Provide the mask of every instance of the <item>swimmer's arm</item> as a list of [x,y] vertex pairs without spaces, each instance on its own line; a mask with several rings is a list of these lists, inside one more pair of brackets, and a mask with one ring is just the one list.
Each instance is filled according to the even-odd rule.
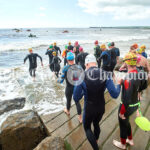
[[29,55],[27,55],[24,60],[24,65],[26,61],[29,57]]
[[85,93],[83,92],[85,91],[84,88],[85,84],[84,86],[84,81],[83,83],[79,85],[74,87],[73,98],[75,101],[75,102],[79,102],[82,98]]
[[119,70],[122,71],[120,70],[125,70],[127,67],[126,63],[123,63],[123,64],[120,68]]
[[63,83],[65,79],[66,76],[67,66],[65,67],[64,68],[62,72],[62,74],[60,79],[61,80],[57,82],[62,83]]
[[107,79],[106,83],[106,87],[108,90],[111,96],[111,97],[116,98],[119,96],[121,88],[121,86],[119,83],[115,88],[115,86],[112,80],[111,79]]
[[37,54],[37,56],[40,60],[42,64],[42,57]]

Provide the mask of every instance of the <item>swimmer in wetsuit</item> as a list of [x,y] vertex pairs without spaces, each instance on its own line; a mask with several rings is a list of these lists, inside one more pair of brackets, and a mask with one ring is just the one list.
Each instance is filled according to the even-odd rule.
[[67,57],[66,59],[67,55],[68,51],[69,53],[68,46],[66,44],[65,49],[62,53],[62,57],[64,58],[64,66],[66,66],[67,62]]
[[[132,134],[131,126],[129,120],[130,116],[137,110],[140,102],[138,95],[138,93],[147,88],[147,81],[144,72],[138,72],[137,68],[136,67],[137,62],[137,58],[136,54],[130,52],[125,56],[124,60],[127,65],[128,69],[128,73],[125,78],[122,82],[122,90],[121,101],[119,109],[118,116],[120,131],[120,138],[121,142],[114,140],[113,139],[113,144],[117,147],[121,149],[126,149],[126,143],[127,143],[132,146],[134,145]],[[141,74],[142,73],[144,74]]]
[[36,74],[35,74],[37,66],[37,57],[39,57],[41,61],[41,65],[43,66],[42,59],[42,57],[35,53],[34,54],[32,48],[30,48],[29,51],[30,54],[27,55],[24,60],[24,65],[27,59],[29,59],[29,70],[30,76],[34,78],[35,79]]
[[[113,98],[117,98],[119,95],[121,86],[119,85],[121,82],[120,80],[119,83],[116,89],[113,82],[110,78],[108,74],[108,73],[97,67],[97,63],[96,59],[94,55],[91,54],[86,57],[85,64],[86,65],[85,78],[83,82],[79,85],[74,87],[74,93],[73,95],[75,102],[79,102],[79,101],[84,95],[84,105],[83,124],[84,128],[87,138],[91,145],[93,149],[94,150],[99,150],[98,144],[97,141],[98,141],[101,130],[100,129],[99,123],[101,120],[105,111],[105,103],[104,94],[106,87]],[[91,128],[92,122],[94,127],[94,133]],[[107,77],[108,75],[108,79]]]
[[[60,80],[58,80],[59,83],[63,83],[64,80],[66,80],[66,86],[65,91],[66,101],[67,99],[66,108],[65,107],[64,112],[68,115],[70,115],[71,102],[74,88],[74,84],[73,86],[69,81],[67,77],[69,75],[67,74],[71,66],[72,67],[74,64],[75,66],[74,58],[75,60],[74,54],[72,52],[68,52],[67,55],[67,57],[68,65],[64,67],[63,71],[61,72],[63,73]],[[77,111],[78,115],[78,119],[80,123],[82,123],[81,108],[81,106],[79,102],[74,103],[76,104]]]
[[84,52],[82,47],[80,47],[79,50],[80,53],[77,55],[76,61],[78,65],[80,65],[85,71],[85,59],[88,54],[89,53]]
[[100,58],[102,51],[100,48],[99,43],[98,45],[98,40],[97,40],[93,43],[95,44],[94,51],[94,55],[96,58],[98,66],[99,69],[101,65],[101,62],[99,58]]
[[60,67],[61,59],[57,56],[55,55],[57,55],[55,51],[51,54],[53,54],[53,58],[51,63],[53,66],[53,71],[58,79],[59,76]]
[[60,47],[58,47],[56,42],[54,42],[54,48],[57,52],[58,55],[58,50],[61,56],[61,52]]

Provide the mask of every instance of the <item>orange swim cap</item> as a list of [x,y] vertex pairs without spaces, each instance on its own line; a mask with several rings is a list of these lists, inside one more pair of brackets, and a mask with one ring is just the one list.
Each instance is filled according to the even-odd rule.
[[137,49],[139,47],[137,43],[136,43],[131,46],[131,47],[135,49]]
[[106,46],[107,45],[103,44],[99,47],[102,49],[106,49]]
[[29,48],[28,51],[31,52],[33,51],[32,48]]

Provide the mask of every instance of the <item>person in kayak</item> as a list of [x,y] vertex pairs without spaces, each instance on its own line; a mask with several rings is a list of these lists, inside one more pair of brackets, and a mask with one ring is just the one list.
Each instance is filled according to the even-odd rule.
[[59,75],[60,67],[61,60],[57,55],[56,51],[55,51],[51,54],[53,54],[53,58],[51,64],[52,66],[53,64],[53,71],[58,79]]
[[93,43],[95,44],[94,51],[94,55],[96,58],[98,66],[99,69],[101,65],[101,62],[99,58],[100,58],[102,51],[100,48],[98,40],[97,40]]
[[37,54],[38,53],[33,53],[33,52],[32,48],[29,48],[29,53],[31,53],[27,55],[24,60],[24,65],[27,59],[29,59],[29,70],[30,76],[34,78],[34,80],[36,76],[35,71],[36,73],[37,63],[37,57],[40,58],[41,62],[42,67],[43,66],[42,57]]
[[[62,70],[62,75],[60,79],[61,80],[58,80],[59,83],[63,83],[65,79],[66,81],[66,86],[65,91],[66,101],[67,99],[66,108],[64,110],[64,112],[68,115],[70,115],[71,102],[73,94],[74,85],[69,82],[68,77],[67,79],[68,74],[67,74],[70,68],[75,65],[75,61],[74,63],[75,58],[74,54],[72,52],[68,52],[67,55],[67,57],[68,65],[64,67],[63,72]],[[79,102],[75,103],[76,105],[78,115],[78,119],[80,123],[82,123],[81,108],[81,106]]]
[[57,52],[58,55],[58,50],[61,56],[61,52],[60,47],[58,47],[56,42],[54,42],[54,48]]
[[[79,85],[77,86],[75,86],[73,96],[76,103],[78,103],[83,96],[84,96],[84,105],[83,124],[86,135],[87,138],[91,145],[93,149],[94,150],[99,150],[98,143],[97,144],[101,130],[100,129],[99,123],[101,120],[105,111],[105,101],[104,94],[106,87],[113,98],[117,98],[119,95],[121,86],[120,85],[121,81],[117,82],[119,83],[116,88],[113,82],[109,76],[108,73],[97,67],[97,63],[96,59],[94,55],[90,54],[89,56],[88,54],[85,60],[86,69],[85,74],[85,78],[83,82]],[[91,128],[91,127],[92,123],[94,127],[94,133]]]
[[146,51],[145,53],[146,47],[147,46],[143,45],[139,47],[141,48],[139,49],[142,49],[142,56],[146,58],[148,57]]
[[79,50],[80,53],[77,55],[76,61],[78,65],[80,65],[85,71],[85,59],[88,54],[89,53],[84,52],[82,47],[80,47]]
[[68,45],[68,51],[73,51],[73,47],[74,48],[71,44],[71,42],[69,42]]
[[62,53],[62,57],[64,58],[64,66],[66,66],[67,62],[67,57],[66,59],[67,55],[68,51],[69,53],[68,46],[66,44],[65,49]]
[[142,91],[147,88],[147,82],[146,77],[141,74],[141,72],[138,72],[137,67],[136,69],[137,62],[137,58],[136,54],[130,52],[124,57],[124,61],[127,65],[128,69],[128,73],[125,78],[122,82],[122,90],[121,101],[119,109],[118,116],[120,131],[120,138],[121,142],[114,140],[113,139],[113,144],[117,147],[121,149],[126,149],[126,143],[127,143],[132,146],[134,145],[131,126],[129,120],[130,116],[137,110],[140,102],[138,97],[138,93]]

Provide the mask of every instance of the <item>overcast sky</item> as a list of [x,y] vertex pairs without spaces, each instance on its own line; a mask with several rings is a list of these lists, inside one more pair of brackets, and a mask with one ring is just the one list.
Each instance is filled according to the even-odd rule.
[[27,27],[25,28],[38,27],[78,27],[101,26],[150,26],[150,0],[0,0],[0,28],[22,28]]

